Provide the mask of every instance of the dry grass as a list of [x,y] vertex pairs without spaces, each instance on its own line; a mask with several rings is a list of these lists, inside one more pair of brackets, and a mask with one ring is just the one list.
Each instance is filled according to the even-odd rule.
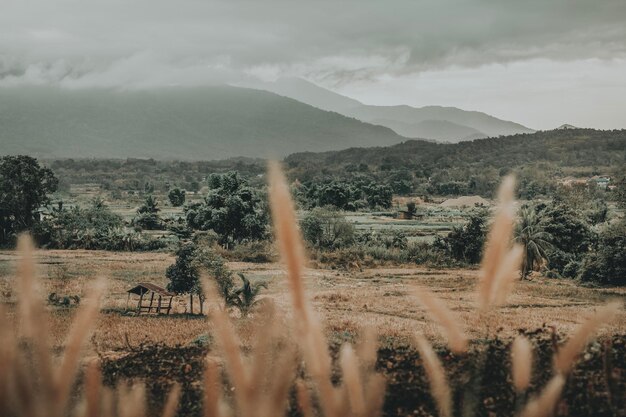
[[[415,331],[423,333],[428,339],[441,344],[446,343],[436,325],[409,294],[417,287],[427,288],[447,304],[470,338],[483,337],[483,321],[475,313],[474,287],[479,275],[478,271],[462,269],[440,270],[403,267],[399,268],[367,269],[360,274],[304,268],[303,278],[314,309],[320,316],[327,329],[352,332],[366,326],[372,326],[382,337],[409,340]],[[134,347],[143,342],[161,342],[171,346],[188,343],[207,329],[203,320],[189,320],[186,316],[156,317],[129,317],[108,309],[124,309],[126,302],[125,291],[138,281],[145,281],[165,285],[164,271],[173,260],[171,254],[132,254],[95,251],[55,251],[37,252],[38,268],[42,299],[52,290],[62,294],[83,294],[97,276],[107,276],[107,291],[102,301],[104,311],[98,319],[93,336],[100,351],[127,350],[126,334]],[[544,326],[554,326],[560,334],[570,334],[582,320],[610,299],[626,300],[626,289],[583,288],[570,280],[536,279],[517,283],[508,299],[508,304],[498,309],[498,314],[491,318],[494,330],[501,328],[502,337],[514,337],[519,329],[534,329]],[[279,264],[229,263],[231,269],[244,272],[250,278],[270,281],[269,289],[261,296],[272,298],[279,309],[290,310],[289,289],[281,277],[282,271]],[[50,311],[49,324],[52,346],[61,348],[75,309],[48,307]],[[600,330],[599,334],[626,333],[626,313],[622,310],[612,322]],[[14,251],[1,251],[0,264],[10,265],[13,272],[17,256]],[[61,280],[55,275],[58,265],[65,265],[66,278]],[[14,276],[14,272],[3,278],[3,288],[10,288]],[[249,326],[245,321],[239,326],[244,333],[240,335],[244,342],[248,339],[245,333]],[[14,291],[7,301],[15,302],[18,294]],[[6,308],[13,312],[13,303]]]

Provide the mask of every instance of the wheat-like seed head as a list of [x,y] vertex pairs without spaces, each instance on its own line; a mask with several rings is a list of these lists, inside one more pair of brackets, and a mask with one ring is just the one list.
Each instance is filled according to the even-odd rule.
[[522,336],[517,336],[512,344],[511,349],[512,368],[513,384],[517,392],[522,392],[528,388],[531,379],[533,362],[532,357],[532,347],[530,341],[526,338]]
[[[98,364],[93,361],[87,365],[82,393],[75,403],[70,402],[70,396],[75,386],[81,359],[81,351],[97,319],[100,299],[104,291],[104,280],[99,280],[93,287],[75,314],[64,348],[62,357],[57,365],[50,347],[46,315],[42,301],[36,293],[36,269],[34,255],[35,251],[32,239],[25,234],[18,238],[18,252],[17,285],[19,289],[19,307],[20,337],[3,323],[8,322],[4,309],[0,308],[0,335],[2,342],[0,346],[0,415],[11,415],[21,417],[59,417],[70,415],[96,417],[141,417],[145,415],[145,390],[142,385],[131,388],[119,387],[117,397],[107,388],[102,388],[102,378]],[[168,413],[175,404],[174,398],[170,397]]]
[[424,288],[419,288],[415,290],[415,295],[420,303],[426,308],[429,313],[440,326],[448,341],[449,346],[452,351],[456,353],[463,353],[467,351],[468,340],[461,327],[458,320],[445,304],[443,301],[438,298],[431,292]]
[[563,374],[567,374],[571,369],[577,357],[584,348],[588,341],[597,330],[602,326],[606,324],[615,318],[621,309],[621,303],[616,301],[607,304],[597,309],[596,313],[582,324],[578,328],[565,344],[560,348],[555,356],[554,365],[556,370]]
[[553,415],[562,391],[565,384],[565,380],[563,376],[557,373],[547,384],[539,395],[539,396],[529,401],[521,414],[521,417],[549,417]]
[[[350,348],[344,348],[342,359],[345,381],[341,387],[334,387],[332,383],[331,360],[327,341],[317,315],[313,311],[305,295],[303,276],[304,258],[303,246],[294,207],[285,178],[278,163],[271,163],[269,167],[270,202],[275,233],[282,259],[286,266],[294,312],[295,326],[306,367],[314,382],[323,414],[327,417],[343,417],[347,415],[362,415],[375,416],[379,414],[378,404],[382,402],[384,391],[376,374],[370,371],[359,373],[354,351]],[[365,360],[371,363],[371,353]]]
[[291,290],[295,313],[302,317],[306,325],[308,312],[304,286],[302,278],[304,262],[304,250],[293,203],[291,199],[288,185],[279,164],[272,161],[269,165],[268,175],[270,188],[269,198],[275,234],[281,257],[287,268],[287,275]]
[[514,211],[514,199],[515,179],[511,176],[506,176],[499,189],[498,196],[499,203],[493,223],[487,237],[481,264],[480,279],[477,289],[480,308],[486,310],[495,305],[497,300],[503,302],[511,287],[510,283],[514,280],[514,273],[520,266],[522,251],[517,247],[510,248],[513,234],[515,216]]
[[415,335],[415,341],[418,349],[428,378],[432,395],[438,408],[440,417],[452,417],[452,400],[450,388],[443,366],[430,344],[422,335]]

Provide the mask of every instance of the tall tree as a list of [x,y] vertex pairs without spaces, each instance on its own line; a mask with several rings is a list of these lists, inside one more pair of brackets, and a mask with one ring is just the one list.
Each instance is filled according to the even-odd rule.
[[182,206],[185,202],[186,194],[185,196],[185,191],[179,188],[175,188],[171,190],[170,190],[168,194],[168,198],[170,202],[174,207],[178,207]]
[[50,203],[49,194],[57,190],[58,180],[50,169],[40,166],[36,159],[28,156],[20,155],[18,156],[7,156],[0,158],[0,246],[11,242],[17,233],[31,229],[39,220],[37,209]]
[[522,264],[522,278],[526,278],[530,273],[544,261],[548,260],[547,252],[551,246],[552,235],[546,231],[546,225],[542,218],[533,207],[525,206],[520,209],[519,216],[519,220],[515,232],[515,240],[524,247],[524,258]]
[[208,180],[211,189],[202,203],[192,205],[185,208],[187,223],[190,228],[198,230],[212,230],[217,233],[220,238],[220,243],[227,245],[248,240],[256,240],[266,238],[268,231],[268,213],[267,206],[257,190],[249,186],[246,181],[235,172],[230,172],[222,175],[211,175]]

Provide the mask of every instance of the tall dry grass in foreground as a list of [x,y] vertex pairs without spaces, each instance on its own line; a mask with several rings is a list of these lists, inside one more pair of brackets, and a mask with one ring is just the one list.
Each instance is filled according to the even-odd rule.
[[[276,237],[286,269],[292,301],[292,336],[280,327],[278,317],[281,313],[268,303],[259,314],[258,336],[251,353],[244,355],[227,311],[217,301],[209,317],[221,356],[219,360],[206,358],[203,414],[207,417],[268,417],[286,415],[291,389],[295,385],[298,407],[305,417],[320,415],[331,417],[374,417],[381,414],[385,392],[385,379],[376,370],[376,337],[370,329],[364,329],[361,342],[356,347],[346,344],[340,349],[338,364],[341,372],[341,383],[333,383],[332,360],[322,326],[306,295],[303,274],[305,255],[288,186],[278,164],[272,164],[269,171],[271,208]],[[62,416],[140,417],[147,415],[146,390],[142,384],[121,384],[115,388],[103,387],[98,362],[81,363],[81,351],[95,323],[103,287],[99,281],[76,315],[60,359],[51,353],[43,304],[37,296],[32,244],[28,236],[19,239],[20,258],[18,271],[20,295],[17,331],[12,328],[10,313],[0,306],[0,407],[0,415],[25,417]],[[477,314],[489,321],[489,312],[505,302],[517,278],[522,255],[521,247],[511,245],[514,216],[513,208],[514,180],[508,177],[502,184],[499,194],[500,204],[489,235],[477,288]],[[576,358],[598,327],[612,319],[619,309],[618,304],[609,304],[584,323],[554,357],[554,376],[538,395],[517,408],[521,417],[548,416],[552,414]],[[439,414],[443,417],[451,416],[454,411],[452,390],[445,369],[430,343],[422,335],[416,334],[415,339]],[[439,325],[452,351],[459,355],[465,354],[470,346],[462,325],[447,305],[425,289],[416,289],[415,298]],[[512,374],[515,391],[523,394],[529,387],[533,359],[532,347],[527,339],[519,338],[512,345]],[[182,388],[174,384],[160,414],[165,417],[175,416]],[[219,300],[206,279],[203,287],[211,300]],[[233,387],[225,396],[225,386]]]

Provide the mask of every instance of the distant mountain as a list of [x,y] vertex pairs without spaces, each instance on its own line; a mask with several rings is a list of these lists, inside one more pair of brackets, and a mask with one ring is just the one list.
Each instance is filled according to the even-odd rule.
[[321,109],[335,112],[342,113],[356,107],[362,106],[361,102],[336,93],[318,86],[300,78],[281,78],[274,82],[262,83],[252,83],[250,87],[272,92],[279,95],[291,98]]
[[407,140],[388,128],[366,123],[268,92],[242,88],[222,86],[195,88],[169,88],[135,91],[104,89],[71,90],[42,87],[0,89],[0,154],[16,154],[23,153],[46,158],[77,158],[81,157],[114,158],[137,157],[161,159],[213,160],[237,156],[260,157],[282,157],[295,152],[337,150],[357,146],[375,146],[395,144]]
[[564,124],[554,129],[557,130],[564,130],[575,129],[579,129],[579,128],[570,124]]
[[430,139],[447,142],[456,142],[480,138],[533,132],[535,131],[515,122],[502,120],[484,113],[475,111],[468,111],[452,107],[430,106],[417,108],[406,105],[390,106],[380,106],[366,105],[352,99],[333,92],[301,79],[286,79],[271,83],[258,83],[252,86],[292,98],[322,109],[339,112],[344,115],[356,118],[362,121],[379,124],[391,128],[399,134],[410,137]]
[[[441,142],[455,142],[485,138],[489,136],[482,132],[470,127],[443,120],[426,120],[415,123],[408,123],[386,119],[373,119],[370,123],[389,127],[401,135],[412,138],[426,138]],[[456,141],[450,138],[458,138]]]

